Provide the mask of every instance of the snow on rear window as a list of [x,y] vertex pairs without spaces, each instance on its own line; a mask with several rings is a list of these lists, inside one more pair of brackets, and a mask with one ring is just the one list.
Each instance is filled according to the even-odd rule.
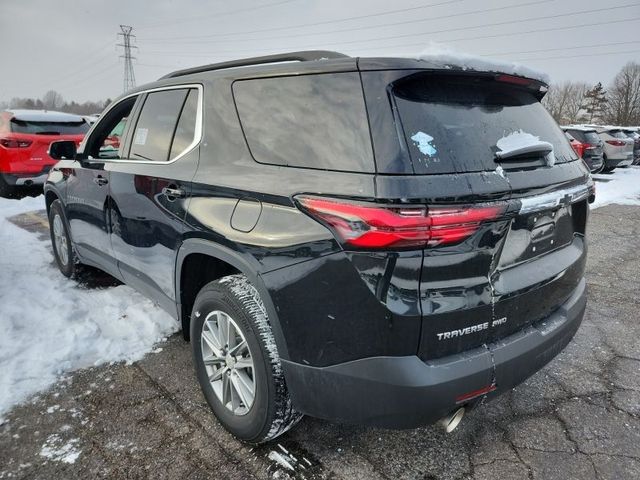
[[546,159],[547,164],[560,163],[577,159],[563,133],[541,104],[529,91],[506,84],[495,82],[492,78],[449,75],[418,74],[394,84],[393,92],[414,168],[415,173],[457,173],[480,171],[494,171],[497,165],[495,161],[499,141],[513,133],[523,132],[536,138],[536,142],[548,142],[553,148],[553,156]]

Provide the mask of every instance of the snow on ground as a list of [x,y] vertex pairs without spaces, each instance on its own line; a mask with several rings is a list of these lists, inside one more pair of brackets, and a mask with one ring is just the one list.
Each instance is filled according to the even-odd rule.
[[28,232],[10,223],[7,218],[17,214],[44,208],[44,198],[40,197],[17,200],[0,199],[0,416],[12,407],[54,383],[62,374],[84,367],[120,361],[136,361],[152,350],[154,345],[178,329],[177,322],[150,301],[127,286],[88,290],[61,275],[54,264],[49,241],[40,240],[37,234]]
[[592,209],[611,204],[636,205],[640,205],[640,166],[631,166],[633,167],[615,169],[612,174],[599,174],[592,176],[596,181],[596,197],[595,201],[591,206]]

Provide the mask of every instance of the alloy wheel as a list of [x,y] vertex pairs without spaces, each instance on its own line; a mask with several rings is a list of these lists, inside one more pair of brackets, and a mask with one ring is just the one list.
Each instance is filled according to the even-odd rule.
[[242,332],[234,320],[226,313],[218,309],[209,313],[203,322],[201,338],[201,349],[202,359],[212,388],[217,397],[224,406],[234,414],[239,416],[247,414],[254,402],[256,388],[254,362],[248,344]]
[[53,221],[54,242],[57,254],[60,261],[65,267],[68,263],[68,243],[66,233],[63,225],[62,220],[59,214],[55,214]]

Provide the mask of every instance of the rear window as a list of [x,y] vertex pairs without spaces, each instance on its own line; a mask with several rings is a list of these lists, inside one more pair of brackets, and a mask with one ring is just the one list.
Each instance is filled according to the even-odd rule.
[[52,122],[28,121],[12,118],[10,122],[11,127],[11,131],[16,133],[49,135],[65,135],[84,134],[89,130],[90,126],[86,121],[70,122]]
[[584,135],[586,142],[590,143],[591,144],[596,144],[600,143],[600,138],[596,132],[595,131],[591,131],[589,132],[585,132]]
[[285,166],[357,172],[374,172],[373,155],[361,83],[357,73],[337,73],[235,81],[233,90],[239,116],[250,151],[257,162]]
[[420,75],[411,77],[395,85],[393,91],[413,164],[415,173],[451,173],[495,170],[497,166],[495,159],[498,141],[512,134],[522,133],[532,135],[553,145],[556,162],[561,163],[577,159],[564,134],[546,110],[530,92],[488,79]]
[[581,142],[586,143],[594,144],[598,144],[600,141],[598,134],[594,131],[586,131],[570,129],[566,131],[571,134],[575,138]]
[[623,131],[619,130],[612,130],[608,132],[612,137],[620,139],[625,139],[629,138]]

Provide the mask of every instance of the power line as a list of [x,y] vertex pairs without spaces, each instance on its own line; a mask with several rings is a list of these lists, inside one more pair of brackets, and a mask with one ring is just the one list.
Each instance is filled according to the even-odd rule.
[[523,51],[514,51],[498,53],[482,54],[488,56],[500,56],[516,54],[521,54],[536,53],[553,51],[568,50],[572,50],[586,48],[594,48],[607,46],[626,45],[631,44],[640,43],[640,41],[627,41],[623,42],[617,42],[596,44],[568,47],[552,48],[542,49]]
[[206,15],[201,15],[193,17],[184,17],[180,19],[173,19],[169,21],[163,21],[145,25],[139,26],[137,30],[152,29],[160,26],[173,25],[180,23],[187,23],[191,21],[199,21],[207,18],[233,15],[250,11],[258,10],[295,2],[300,0],[283,0],[278,2],[262,5],[242,8],[225,12],[219,12]]
[[[640,5],[640,1],[635,3],[614,7],[609,7],[559,14],[531,17],[524,19],[489,23],[473,26],[442,29],[428,31],[429,35],[440,33],[445,33],[490,27],[508,25],[532,21],[553,19],[612,10],[623,8],[627,8],[630,6]],[[419,33],[403,34],[372,38],[361,40],[352,40],[337,42],[327,42],[299,45],[295,48],[315,48],[320,45],[324,46],[349,45],[361,43],[369,43],[375,41],[412,37],[425,35],[425,31]],[[479,39],[484,38],[492,38],[538,32],[560,30],[580,27],[580,25],[575,26],[561,27],[555,27],[544,29],[532,30],[473,37],[467,37],[459,39],[444,40],[448,42]],[[207,54],[216,53],[230,53],[255,52],[255,49],[230,49],[207,52]],[[625,20],[606,22],[598,22],[594,25],[599,25],[632,20],[630,19],[623,19]],[[157,51],[152,53],[175,54],[182,54],[182,52],[172,51],[159,52]],[[392,48],[393,46],[382,46],[382,48]],[[595,24],[587,24],[583,26],[592,26]],[[543,2],[530,2],[534,4]],[[201,44],[209,42],[198,42]],[[406,46],[417,46],[415,44]],[[417,45],[424,45],[423,42]]]
[[[560,27],[556,27],[537,29],[507,33],[484,35],[469,37],[464,37],[442,40],[445,42],[452,42],[478,40],[479,39],[496,38],[535,33],[541,33],[546,32],[567,30],[586,27],[609,25],[614,24],[631,22],[640,20],[640,17],[633,17],[631,18],[602,22],[602,21],[591,23]],[[385,49],[390,48],[424,47],[424,42],[418,43],[380,46],[374,48],[378,50],[381,48]],[[367,51],[372,51],[373,49],[368,49]]]
[[121,55],[120,58],[124,58],[124,68],[123,87],[123,91],[126,92],[136,87],[135,74],[132,60],[136,58],[131,55],[132,48],[138,48],[131,44],[131,38],[136,38],[132,33],[133,27],[125,25],[120,25],[121,31],[118,35],[122,35],[123,43],[116,45],[123,47],[124,51],[124,55]]
[[[279,39],[288,39],[294,37],[306,37],[310,35],[326,35],[331,34],[366,30],[390,27],[453,18],[458,18],[462,16],[475,15],[498,11],[503,11],[521,7],[532,6],[551,2],[555,0],[537,0],[524,3],[491,8],[475,10],[418,19],[406,20],[397,22],[346,28],[322,32],[318,32],[310,34],[306,32],[302,33],[258,38],[260,39],[245,39],[227,40],[222,42],[229,43],[250,42]],[[454,31],[459,29],[449,29],[446,31]],[[184,42],[185,45],[192,42]],[[572,16],[577,13],[571,13]],[[506,23],[515,23],[511,21]],[[217,40],[216,43],[221,43]]]
[[640,50],[634,50],[620,51],[608,52],[596,53],[592,53],[573,55],[547,57],[535,58],[526,59],[517,61],[525,61],[548,60],[562,59],[586,57],[606,56],[624,54],[636,53],[640,53]]
[[[292,26],[276,27],[255,30],[213,34],[202,36],[173,37],[173,40],[188,39],[211,38],[223,37],[250,34],[286,30],[330,24],[342,23],[353,20],[385,16],[398,13],[404,13],[412,11],[461,2],[465,0],[447,0],[442,2],[405,8],[385,11],[383,12],[368,14],[310,23],[300,24]],[[150,43],[164,43],[168,40],[164,38],[163,39],[147,41]]]

